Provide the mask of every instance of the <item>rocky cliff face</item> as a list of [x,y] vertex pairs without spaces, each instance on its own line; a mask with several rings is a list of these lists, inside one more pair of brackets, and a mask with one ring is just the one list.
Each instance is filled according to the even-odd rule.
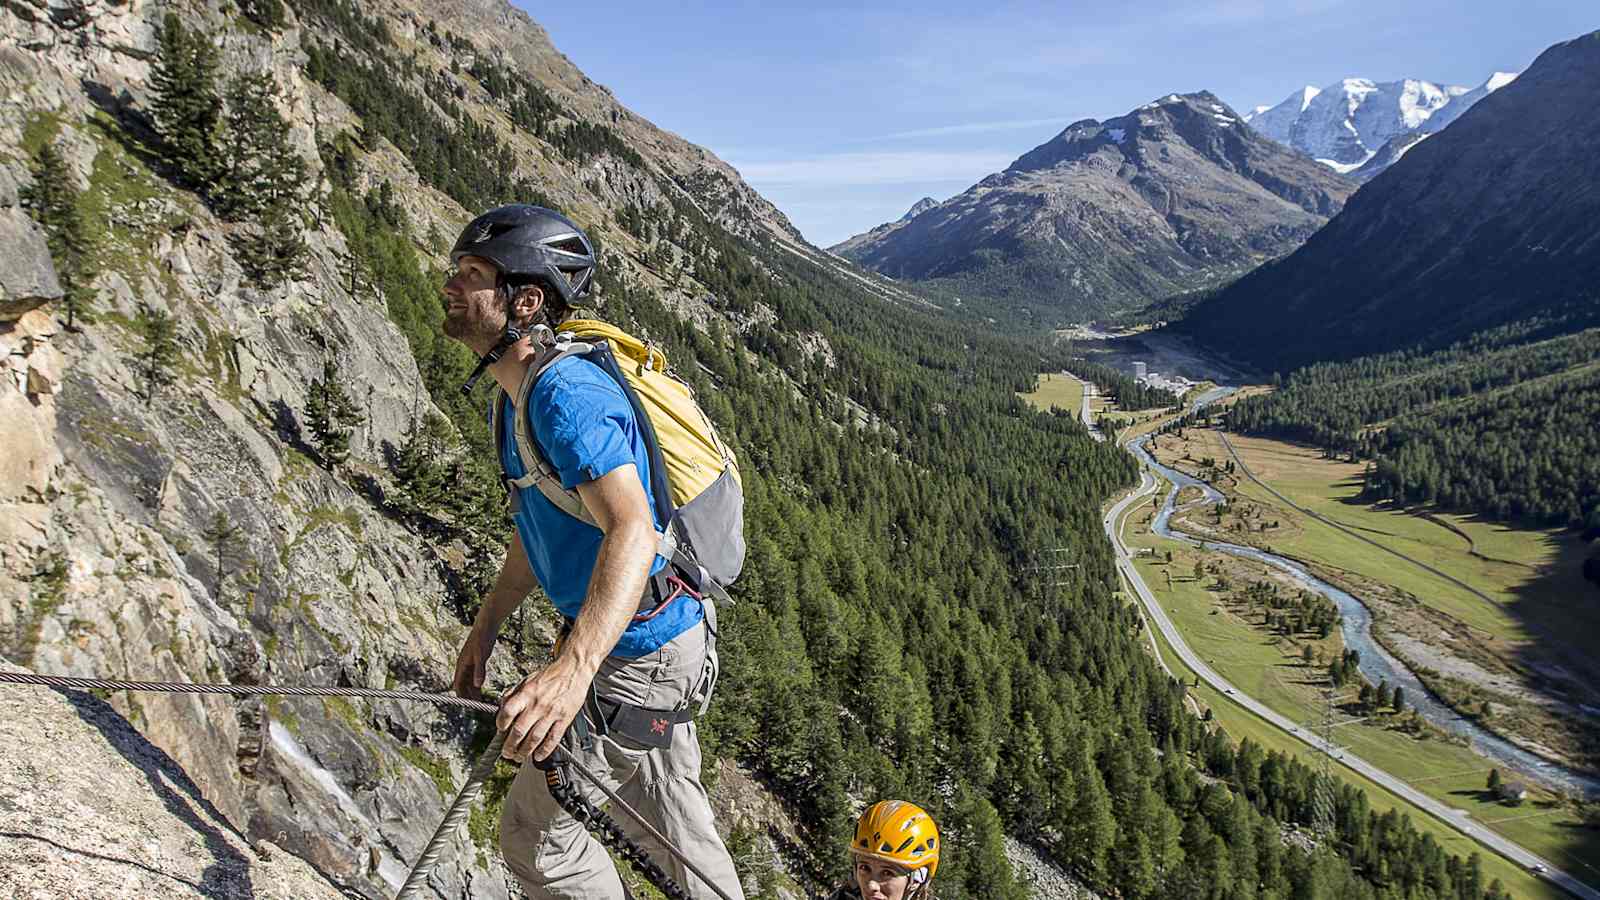
[[87,694],[7,690],[0,697],[0,808],[6,810],[6,840],[0,843],[0,892],[9,897],[123,898],[128,897],[203,897],[215,900],[337,900],[346,896],[311,865],[262,838],[251,842],[167,754],[134,729],[108,703]]
[[[433,408],[412,355],[380,296],[350,277],[351,245],[326,214],[330,185],[318,148],[364,125],[351,107],[305,76],[308,47],[317,34],[292,7],[276,32],[244,20],[234,5],[18,0],[0,7],[0,386],[0,655],[41,672],[121,678],[446,689],[464,630],[455,608],[460,548],[437,545],[387,510],[394,483],[387,462],[416,413]],[[187,826],[218,837],[231,883],[273,884],[271,896],[391,895],[427,839],[469,763],[464,749],[479,720],[422,706],[346,701],[238,702],[190,695],[113,695],[95,723],[115,712],[190,781],[207,810]],[[787,222],[716,157],[632,115],[555,51],[537,25],[502,3],[369,4],[399,49],[450,69],[425,27],[466,36],[452,53],[526,71],[562,103],[569,121],[609,127],[640,154],[633,162],[602,153],[570,166],[543,141],[517,131],[477,81],[457,76],[453,90],[472,115],[505,140],[544,194],[596,228],[621,279],[651,285],[687,316],[717,315],[682,277],[682,233],[639,237],[606,225],[622,206],[687,204],[733,231],[799,240]],[[309,252],[305,275],[269,291],[247,279],[229,239],[241,226],[219,220],[195,194],[174,187],[167,164],[152,150],[150,73],[159,21],[170,10],[219,49],[223,74],[269,71],[283,87],[291,142],[312,175],[303,225]],[[68,332],[54,307],[62,292],[44,238],[19,201],[34,177],[29,158],[46,141],[61,149],[95,234],[92,323]],[[372,133],[355,170],[359,186],[390,185],[422,253],[439,254],[470,212],[425,181],[393,144]],[[348,464],[330,472],[306,445],[306,388],[334,356],[364,415]],[[48,849],[68,840],[0,801],[0,826],[36,843],[70,894],[120,896],[166,893],[138,869],[150,847],[127,842],[132,882]],[[432,883],[441,897],[496,898],[512,893],[486,827],[478,822],[441,864]],[[135,318],[140,303],[172,315],[177,327],[176,382],[146,399]],[[141,783],[120,765],[108,765],[100,818],[132,817],[142,829],[166,828],[140,810]],[[0,734],[0,756],[34,765],[49,746]],[[221,513],[240,531],[220,567],[206,528]],[[269,865],[246,848],[266,839],[299,859]],[[64,734],[76,727],[49,693],[5,710],[51,706]],[[503,685],[516,676],[502,651],[490,679]],[[154,865],[180,881],[204,882],[197,873]],[[24,863],[0,860],[0,884]]]
[[1082,120],[967,191],[905,222],[883,227],[834,250],[891,277],[940,281],[966,296],[984,297],[1006,307],[1027,307],[1041,324],[1114,312],[1221,281],[1295,247],[1338,210],[1355,186],[1306,158],[1256,134],[1212,94],[1169,95],[1114,120]]
[[[315,465],[299,442],[305,391],[325,355],[335,351],[361,392],[370,425],[356,438],[353,471],[378,471],[383,444],[397,442],[421,391],[414,362],[383,310],[314,277],[269,294],[244,283],[221,224],[191,195],[173,189],[125,129],[119,113],[144,95],[153,40],[151,9],[135,4],[81,7],[81,18],[24,20],[10,7],[0,12],[8,42],[0,48],[0,86],[8,109],[0,133],[3,222],[28,234],[16,191],[33,177],[18,151],[46,139],[64,148],[77,186],[104,215],[95,322],[75,334],[62,329],[48,304],[50,256],[32,236],[7,253],[7,316],[0,328],[9,374],[0,391],[9,426],[2,440],[7,477],[0,484],[0,619],[6,655],[46,672],[146,679],[442,687],[462,628],[444,604],[443,563],[404,527],[378,513],[350,483]],[[462,769],[456,745],[474,723],[426,709],[360,704],[263,704],[167,695],[118,695],[110,703],[191,778],[222,826],[278,842],[334,882],[381,894],[393,890],[431,831],[442,801],[438,780]],[[172,313],[178,323],[178,382],[146,404],[130,359],[140,348],[130,324],[139,301]],[[507,896],[506,880],[465,840],[439,872],[447,896]],[[223,42],[231,59],[278,67],[298,107],[309,107],[308,91],[292,76],[290,48],[235,35]],[[202,531],[219,511],[242,531],[221,578]],[[336,273],[343,237],[323,230],[310,232],[313,268]],[[313,132],[301,125],[296,142],[308,152]]]
[[1554,309],[1592,305],[1600,261],[1600,244],[1593,227],[1600,203],[1592,186],[1600,175],[1592,149],[1600,139],[1600,117],[1593,100],[1600,88],[1600,32],[1550,47],[1522,75],[1480,100],[1447,128],[1421,142],[1363,187],[1339,215],[1292,256],[1256,271],[1191,312],[1182,327],[1243,358],[1274,368],[1385,351],[1419,343],[1439,347],[1470,333]]

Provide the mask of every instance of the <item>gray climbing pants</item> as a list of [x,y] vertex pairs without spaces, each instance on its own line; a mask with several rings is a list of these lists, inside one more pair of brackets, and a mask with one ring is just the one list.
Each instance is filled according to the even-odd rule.
[[[731,898],[744,898],[729,852],[715,829],[710,803],[700,781],[701,754],[693,721],[675,726],[671,747],[652,749],[615,734],[594,738],[592,750],[575,750],[575,757],[668,839]],[[515,779],[502,812],[500,845],[506,862],[532,900],[620,900],[625,896],[619,875],[603,846],[553,800],[539,768],[525,764]],[[701,688],[708,661],[715,667],[715,649],[707,645],[707,627],[703,624],[690,629],[654,653],[637,659],[607,658],[594,682],[600,697],[655,709],[681,708]],[[716,895],[623,812],[610,808],[609,813],[627,833],[696,900],[714,900]],[[607,802],[601,792],[585,778],[574,774],[574,784],[596,806]]]

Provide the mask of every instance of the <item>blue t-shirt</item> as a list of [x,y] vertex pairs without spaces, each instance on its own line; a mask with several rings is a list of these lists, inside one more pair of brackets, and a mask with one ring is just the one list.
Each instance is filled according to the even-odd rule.
[[[663,524],[651,496],[649,453],[632,408],[620,387],[599,367],[577,356],[560,360],[539,379],[526,403],[532,435],[567,490],[594,480],[629,462],[635,464],[658,532]],[[549,501],[536,487],[521,488],[512,518],[534,573],[562,616],[575,619],[583,606],[604,532],[567,514]],[[704,618],[700,604],[684,597],[650,620],[630,623],[613,650],[613,655],[634,658],[653,652]],[[511,478],[520,478],[526,473],[516,448],[511,416],[516,414],[508,396],[500,412],[506,424],[500,449],[502,467]],[[652,565],[652,575],[668,563],[658,555]]]

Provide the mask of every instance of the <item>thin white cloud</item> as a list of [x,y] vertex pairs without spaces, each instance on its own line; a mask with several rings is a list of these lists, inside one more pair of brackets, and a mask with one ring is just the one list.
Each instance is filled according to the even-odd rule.
[[759,188],[764,185],[856,185],[951,181],[975,182],[990,173],[1004,169],[1018,155],[1011,151],[982,151],[960,152],[913,151],[909,152],[871,152],[824,154],[807,158],[758,161],[732,161],[744,179]]
[[990,133],[1045,127],[1064,123],[1068,121],[1067,117],[1059,117],[976,122],[903,131],[859,139],[850,143],[867,143],[907,139]]

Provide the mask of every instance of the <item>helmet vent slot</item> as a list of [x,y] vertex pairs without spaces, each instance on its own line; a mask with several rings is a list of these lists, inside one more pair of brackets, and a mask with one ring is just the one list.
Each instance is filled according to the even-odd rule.
[[545,244],[546,247],[562,252],[580,256],[589,256],[589,251],[582,238],[576,235],[567,237]]

